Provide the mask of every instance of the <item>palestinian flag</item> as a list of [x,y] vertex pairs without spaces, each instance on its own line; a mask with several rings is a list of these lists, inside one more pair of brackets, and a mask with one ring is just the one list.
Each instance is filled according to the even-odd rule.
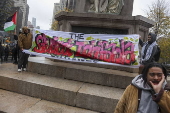
[[16,25],[17,16],[17,12],[15,12],[14,15],[13,15],[7,19],[5,24],[4,27],[5,32],[6,31],[10,31],[15,29]]

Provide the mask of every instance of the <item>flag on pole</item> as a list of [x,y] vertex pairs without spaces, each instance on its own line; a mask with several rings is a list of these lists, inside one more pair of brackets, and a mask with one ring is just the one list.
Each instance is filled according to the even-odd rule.
[[17,12],[15,12],[14,15],[13,15],[7,19],[5,25],[4,24],[4,29],[5,31],[9,31],[14,30],[16,26],[17,16]]

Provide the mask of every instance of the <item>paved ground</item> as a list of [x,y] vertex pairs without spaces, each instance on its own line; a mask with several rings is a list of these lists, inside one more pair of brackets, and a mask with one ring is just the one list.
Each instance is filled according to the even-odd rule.
[[2,64],[7,63],[13,63],[14,61],[13,59],[12,61],[12,56],[9,56],[8,59],[8,61],[4,61],[1,63],[0,61],[0,64],[4,63]]
[[0,113],[98,113],[93,111],[85,110],[80,108],[76,108],[69,106],[64,105],[56,103],[43,100],[39,99],[40,98],[35,98],[19,94],[15,93],[0,89]]
[[[69,106],[63,105],[56,103],[51,102],[39,99],[40,98],[35,98],[19,94],[12,92],[7,91],[2,89],[0,89],[0,109],[0,113],[4,113],[3,112],[7,113],[96,113],[98,112],[94,112],[87,110],[85,110],[80,108],[76,108]],[[2,73],[6,73],[8,74],[13,73],[18,74],[22,76],[24,73],[17,72],[17,65],[13,64],[10,60],[6,63],[5,62],[1,64],[0,65],[0,74]],[[169,82],[170,81],[170,77],[168,77]],[[4,111],[2,112],[1,111]]]
[[[0,90],[0,113],[98,113],[92,111],[79,108],[77,108],[52,102],[40,99],[41,98],[35,98],[20,94],[13,92],[8,91],[1,89]],[[24,74],[28,73],[26,72],[18,72],[17,69],[17,65],[14,64],[9,61],[10,62],[0,64],[0,77],[2,73],[6,73],[12,75],[15,73],[15,74],[19,74],[21,76]]]

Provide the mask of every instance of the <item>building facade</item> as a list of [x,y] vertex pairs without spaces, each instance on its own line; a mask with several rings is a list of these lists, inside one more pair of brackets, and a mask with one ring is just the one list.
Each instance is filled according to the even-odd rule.
[[40,26],[36,26],[36,29],[40,29]]
[[13,15],[12,12],[12,8],[14,5],[14,1],[12,0],[0,0],[0,30],[4,31],[2,30],[4,30],[4,25],[5,23],[7,18]]
[[67,0],[60,0],[60,2],[58,3],[54,3],[53,13],[52,20],[52,24],[55,20],[55,15],[61,11],[65,10],[66,6],[66,4]]
[[28,20],[27,25],[28,29],[29,27],[31,34],[32,32],[34,27],[33,26],[30,20],[29,22]]
[[36,27],[36,18],[33,17],[32,20],[32,24],[35,29]]
[[29,26],[27,24],[28,20],[29,10],[29,6],[30,5],[26,4],[26,13],[25,17],[26,15],[25,20],[24,26]]
[[58,11],[59,12],[61,10],[60,5],[59,3],[54,3],[54,6],[52,19],[52,23],[55,21],[54,16],[55,18],[55,13],[56,15]]
[[18,35],[19,31],[21,31],[22,25],[22,21],[23,13],[20,7],[12,7],[12,13],[15,13],[17,10],[17,19],[16,32]]
[[28,15],[29,7],[27,3],[27,0],[14,0],[14,7],[20,7],[23,13],[22,20],[22,26],[27,26]]

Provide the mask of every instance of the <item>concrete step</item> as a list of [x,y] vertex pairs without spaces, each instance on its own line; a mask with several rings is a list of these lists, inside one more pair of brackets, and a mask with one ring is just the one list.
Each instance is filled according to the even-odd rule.
[[65,105],[40,99],[41,98],[35,98],[28,96],[12,92],[0,89],[0,113],[98,113],[100,112],[96,112],[80,108],[73,107]]
[[118,101],[123,93],[124,89],[121,89],[112,87],[104,86],[93,84],[76,81],[70,80],[49,76],[42,75],[30,72],[17,72],[17,66],[12,64],[7,63],[2,65],[1,64],[0,79],[0,88],[6,90],[33,97],[39,98],[41,99],[59,103],[62,104],[80,108],[87,109],[92,111],[108,113],[113,113],[113,112]]
[[29,60],[28,66],[28,70],[35,73],[43,74],[48,76],[52,76],[60,78],[85,82],[102,85],[107,86],[111,86],[119,88],[125,88],[130,84],[132,79],[139,74],[137,73],[132,73],[124,71],[115,70],[111,69],[107,69],[103,68],[86,66],[75,64],[63,62],[54,62],[46,58],[42,57],[30,57]]
[[95,63],[81,62],[73,62],[62,60],[52,59],[48,58],[52,61],[57,62],[62,62],[75,64],[87,66],[94,67],[102,68],[109,69],[117,70],[121,71],[125,71],[133,73],[138,73],[139,69],[139,66],[131,66],[131,67],[128,65],[114,64],[114,65],[111,63],[104,63],[106,62],[100,63]]

